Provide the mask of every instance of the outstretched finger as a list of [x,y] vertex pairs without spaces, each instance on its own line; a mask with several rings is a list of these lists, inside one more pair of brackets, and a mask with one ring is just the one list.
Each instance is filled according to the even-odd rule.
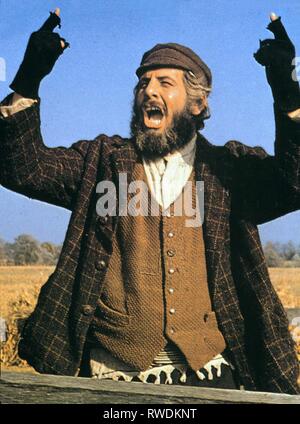
[[50,16],[48,18],[44,23],[40,29],[37,31],[50,31],[52,32],[55,28],[57,26],[61,27],[60,26],[60,24],[61,20],[59,16],[60,14],[60,9],[58,8],[54,11],[56,12],[50,12]]
[[273,12],[270,16],[271,21],[267,27],[267,29],[271,31],[273,33],[276,40],[282,40],[289,41],[291,44],[291,41],[286,31],[284,26],[281,21],[281,17],[279,17],[274,13]]

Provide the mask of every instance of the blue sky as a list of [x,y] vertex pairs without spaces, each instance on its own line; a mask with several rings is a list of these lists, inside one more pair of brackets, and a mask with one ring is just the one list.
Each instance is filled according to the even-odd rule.
[[[0,98],[4,97],[9,91],[8,87],[21,61],[30,33],[40,27],[50,11],[59,6],[61,10],[62,26],[60,32],[72,45],[59,60],[50,76],[43,81],[40,92],[42,103],[41,110],[42,128],[45,144],[49,146],[67,146],[80,139],[91,139],[100,133],[128,135],[132,100],[132,91],[136,82],[135,71],[144,52],[159,42],[177,42],[193,48],[211,67],[213,74],[213,90],[210,100],[212,116],[205,126],[204,135],[213,143],[221,145],[230,139],[237,139],[248,145],[261,145],[271,154],[273,153],[274,125],[270,90],[266,82],[263,69],[253,60],[253,53],[258,49],[258,41],[271,35],[266,29],[269,13],[273,11],[281,15],[300,56],[300,0],[281,1],[255,0],[250,1],[220,0],[210,2],[199,0],[100,0],[96,1],[38,0],[0,0],[0,33],[1,45],[0,56],[6,60],[7,81],[0,81]],[[69,211],[31,200],[0,187],[0,237],[11,240],[20,233],[30,233],[39,239],[61,242],[64,237],[69,217]],[[300,211],[259,227],[262,240],[293,241],[300,243]]]

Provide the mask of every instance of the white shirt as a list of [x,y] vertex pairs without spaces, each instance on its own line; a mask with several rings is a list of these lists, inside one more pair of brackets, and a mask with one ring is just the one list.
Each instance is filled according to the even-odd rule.
[[163,158],[158,159],[154,161],[149,161],[143,160],[143,163],[149,187],[152,195],[161,207],[165,210],[174,202],[181,193],[183,188],[188,180],[192,171],[194,163],[196,148],[196,134],[191,141],[181,149],[173,153],[167,155]]

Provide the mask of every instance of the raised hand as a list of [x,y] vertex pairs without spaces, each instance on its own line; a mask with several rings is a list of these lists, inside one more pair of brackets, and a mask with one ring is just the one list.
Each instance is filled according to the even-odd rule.
[[25,53],[23,60],[17,73],[13,81],[10,86],[12,90],[21,95],[28,98],[38,98],[38,93],[41,80],[51,72],[57,59],[70,44],[63,38],[61,38],[58,33],[52,32],[58,25],[60,28],[60,10],[56,9],[54,13],[50,11],[50,16],[45,22],[39,30],[31,34]]
[[253,55],[258,63],[265,67],[267,79],[271,87],[275,103],[283,112],[289,112],[300,108],[300,97],[299,84],[296,78],[295,66],[294,62],[295,54],[295,48],[288,35],[281,21],[281,18],[276,16],[275,14],[271,14],[271,21],[267,27],[274,35],[274,39],[268,39],[261,41],[259,50]]

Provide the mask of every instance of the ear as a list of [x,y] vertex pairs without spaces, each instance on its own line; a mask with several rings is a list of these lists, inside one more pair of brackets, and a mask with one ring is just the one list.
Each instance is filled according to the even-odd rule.
[[203,110],[205,107],[203,103],[199,104],[196,102],[195,102],[191,105],[190,110],[191,114],[195,116],[200,115]]

